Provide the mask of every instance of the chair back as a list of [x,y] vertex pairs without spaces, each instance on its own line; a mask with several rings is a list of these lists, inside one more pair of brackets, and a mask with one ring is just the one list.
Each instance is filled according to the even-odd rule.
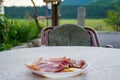
[[43,29],[41,33],[41,45],[48,46],[95,46],[100,47],[100,43],[97,35],[97,32],[93,29],[89,27],[82,27],[78,25],[70,24],[64,24],[66,25],[62,25],[54,27],[48,27]]
[[53,28],[49,34],[48,39],[48,46],[92,46],[90,37],[88,32],[83,28],[78,25],[70,24],[64,24],[66,25],[61,25],[57,27],[54,28],[54,30]]

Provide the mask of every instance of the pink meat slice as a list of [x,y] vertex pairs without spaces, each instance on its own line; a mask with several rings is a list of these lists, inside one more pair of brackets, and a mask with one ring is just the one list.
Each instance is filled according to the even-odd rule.
[[83,68],[84,64],[85,66],[85,61],[84,60],[80,60],[76,62],[76,60],[64,57],[60,58],[53,58],[45,59],[41,57],[35,62],[35,66],[36,64],[40,69],[40,71],[47,72],[58,72],[62,71],[66,68],[74,67],[75,68]]
[[84,68],[84,65],[87,63],[83,60],[80,60],[75,63],[71,65],[73,66],[71,67],[78,68]]
[[64,68],[68,68],[69,67],[70,59],[71,58],[62,57],[64,58],[51,58],[47,59],[41,58],[34,64],[37,65],[40,69],[41,71],[48,72],[58,72],[64,70]]
[[63,57],[65,58],[53,58],[48,60],[51,62],[57,64],[61,64],[65,67],[63,68],[69,68],[70,62],[70,58],[69,58]]
[[38,66],[40,69],[40,71],[47,72],[58,72],[64,70],[64,66],[61,64],[54,63],[50,62],[46,63],[43,63]]
[[35,63],[34,61],[34,65],[39,66],[37,65],[43,64],[48,62],[48,60],[44,59],[46,58],[40,57]]

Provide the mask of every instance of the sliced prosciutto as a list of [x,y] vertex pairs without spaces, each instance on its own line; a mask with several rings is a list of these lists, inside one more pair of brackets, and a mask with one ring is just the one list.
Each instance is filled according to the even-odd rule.
[[72,64],[72,67],[77,68],[81,68],[81,69],[85,67],[83,66],[87,63],[83,60],[78,60],[77,62]]
[[[61,64],[50,63],[48,64],[43,64],[38,66],[40,69],[40,71],[47,72],[59,72],[63,70],[64,70],[64,66]],[[45,65],[44,67],[42,66]]]
[[81,69],[85,67],[83,66],[87,63],[83,60],[79,60],[77,61],[73,59],[64,57],[60,58],[52,58],[46,59],[42,57],[41,57],[33,64],[35,65],[41,70],[39,71],[46,72],[61,72],[66,70],[64,69],[75,68],[80,68]]

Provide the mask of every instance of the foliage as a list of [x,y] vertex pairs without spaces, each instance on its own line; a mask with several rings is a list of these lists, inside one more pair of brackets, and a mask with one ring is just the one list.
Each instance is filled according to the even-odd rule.
[[[86,7],[86,18],[105,18],[107,14],[107,11],[111,9],[113,9],[113,5],[118,4],[120,4],[120,0],[65,0],[61,2],[60,9],[61,18],[72,19],[70,18],[75,19],[77,18],[77,11],[78,7]],[[5,7],[5,14],[11,18],[24,18],[24,17],[27,11],[30,15],[34,16],[34,7],[29,7],[31,6],[25,7],[17,7],[13,6],[11,7]],[[40,16],[46,16],[47,12],[46,14],[47,10],[46,12],[47,9],[46,6],[41,6],[43,7],[36,7],[36,9],[39,17]]]
[[40,34],[38,28],[36,26],[35,22],[32,20],[25,20],[27,19],[22,20],[14,19],[15,20],[3,19],[4,20],[0,19],[1,23],[0,21],[0,51],[3,50],[7,50],[14,46],[21,44],[19,43],[27,42],[33,39],[41,37],[40,36]]
[[120,0],[95,0],[90,4],[93,5],[100,5],[109,6],[113,5],[120,4]]
[[7,21],[5,17],[4,16],[0,16],[0,43],[6,42],[7,40],[7,36],[8,30]]
[[12,45],[10,44],[4,44],[4,43],[0,45],[0,51],[7,50],[11,49]]
[[[61,4],[60,9],[60,13],[61,17],[59,18],[66,19],[76,19],[77,17],[77,11],[78,7],[85,7],[86,9],[86,18],[105,18],[107,14],[107,11],[111,10],[109,9],[113,9],[113,7],[111,6],[103,6],[99,5],[98,7],[97,5],[91,6],[86,5],[88,6],[78,6],[66,5],[62,6]],[[10,18],[16,18],[23,19],[27,12],[28,13],[30,14],[28,15],[34,15],[33,10],[34,12],[33,8],[34,9],[33,7],[5,7],[5,14]],[[38,12],[38,16],[46,16],[46,6],[42,6],[44,7],[37,7]]]
[[75,5],[73,6],[80,5],[102,5],[107,6],[119,3],[120,1],[120,0],[65,0],[60,4],[65,5]]
[[14,20],[14,21],[11,25],[9,33],[10,38],[13,40],[20,40],[18,41],[22,42],[28,41],[39,36],[38,34],[38,30],[34,22],[33,21],[19,20]]
[[115,10],[111,10],[108,12],[107,19],[106,18],[105,22],[113,26],[116,31],[120,31],[120,6],[116,5],[115,8]]
[[6,18],[2,15],[0,17],[0,51],[6,49],[7,50],[11,48],[11,44],[8,44],[9,40],[8,34],[9,30],[9,27],[7,25],[8,22]]
[[93,1],[91,0],[65,0],[60,4],[63,5],[87,5],[91,3]]

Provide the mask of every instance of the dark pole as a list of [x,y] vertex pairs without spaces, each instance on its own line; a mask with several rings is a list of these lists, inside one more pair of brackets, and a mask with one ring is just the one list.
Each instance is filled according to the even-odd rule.
[[58,26],[59,24],[59,6],[60,2],[59,2],[55,4],[52,3],[52,26]]
[[48,3],[46,3],[46,9],[47,7],[46,12],[46,26],[48,26]]

